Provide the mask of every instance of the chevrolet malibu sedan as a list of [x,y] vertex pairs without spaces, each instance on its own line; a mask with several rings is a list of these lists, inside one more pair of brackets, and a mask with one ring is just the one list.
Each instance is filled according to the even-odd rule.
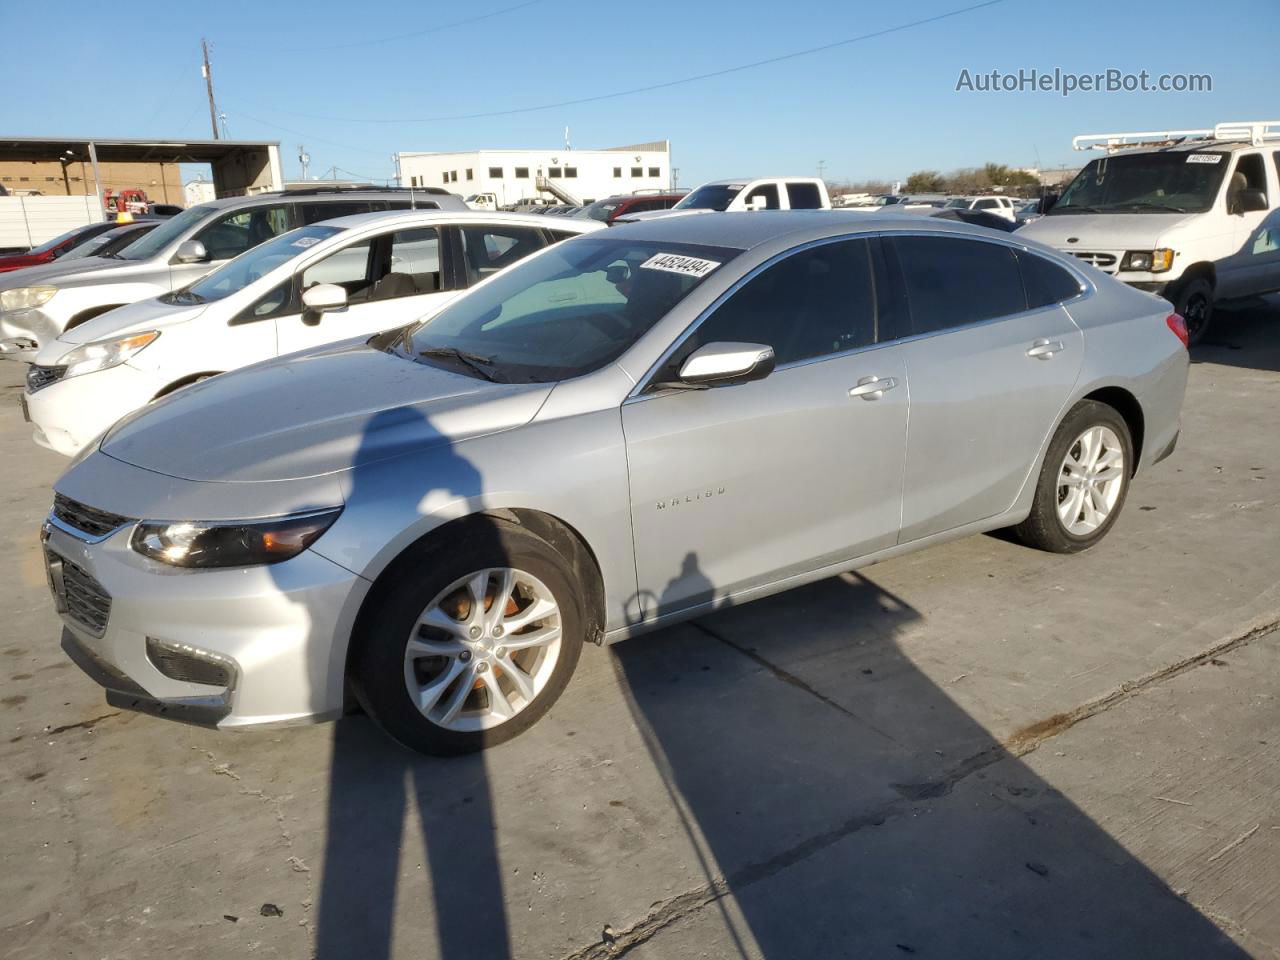
[[423,752],[462,752],[504,741],[535,723],[564,691],[585,644],[606,643],[963,535],[1006,527],[1030,546],[1069,554],[1093,546],[1115,526],[1131,483],[1174,449],[1187,373],[1184,325],[1165,303],[1042,246],[958,223],[907,217],[793,212],[659,219],[571,240],[529,257],[415,326],[254,366],[183,390],[122,421],[77,459],[58,483],[43,542],[66,650],[122,707],[225,728],[334,718],[356,701],[396,740]]
[[523,215],[441,211],[402,211],[359,214],[302,227],[260,244],[184,288],[107,312],[65,332],[41,347],[27,374],[22,403],[36,442],[70,457],[124,415],[158,398],[209,377],[281,355],[410,323],[498,271],[560,239],[604,228],[585,220],[547,229],[542,220]]

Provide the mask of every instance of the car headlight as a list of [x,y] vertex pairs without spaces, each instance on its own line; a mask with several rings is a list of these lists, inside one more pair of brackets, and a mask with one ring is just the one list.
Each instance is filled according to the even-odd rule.
[[129,545],[137,552],[152,559],[175,566],[194,568],[232,567],[277,563],[292,558],[307,548],[327,530],[341,513],[342,507],[270,519],[239,522],[139,522],[132,535]]
[[58,292],[58,288],[51,286],[34,286],[10,289],[0,292],[0,310],[16,310],[37,307],[46,303]]
[[1157,273],[1167,271],[1171,269],[1174,257],[1174,250],[1167,248],[1159,248],[1154,250],[1134,251],[1127,251],[1118,269],[1123,271],[1128,270]]
[[70,377],[107,369],[125,362],[159,337],[159,331],[150,331],[142,333],[84,344],[72,350],[62,357],[58,364],[66,366],[64,377]]

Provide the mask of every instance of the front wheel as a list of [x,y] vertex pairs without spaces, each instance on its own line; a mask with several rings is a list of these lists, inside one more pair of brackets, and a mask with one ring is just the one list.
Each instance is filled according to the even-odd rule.
[[494,521],[473,525],[458,541],[415,548],[396,564],[354,642],[352,685],[363,708],[387,733],[409,748],[434,755],[472,752],[508,740],[533,725],[563,693],[581,653],[585,615],[569,563],[544,541],[516,526]]
[[1014,535],[1026,545],[1053,552],[1070,553],[1087,549],[1103,538],[1115,522],[1125,501],[1134,459],[1131,435],[1124,419],[1114,408],[1088,399],[1077,404],[1064,419],[1049,446],[1040,473],[1031,512],[1022,523],[1013,528]]
[[1214,312],[1214,290],[1208,280],[1202,277],[1195,277],[1180,285],[1173,293],[1171,298],[1175,311],[1183,317],[1186,326],[1189,346],[1193,346],[1199,343],[1210,328]]

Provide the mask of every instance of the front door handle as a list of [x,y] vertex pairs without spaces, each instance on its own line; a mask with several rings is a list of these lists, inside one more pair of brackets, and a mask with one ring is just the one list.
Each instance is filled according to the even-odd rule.
[[1051,359],[1056,353],[1061,352],[1064,348],[1062,341],[1038,340],[1026,351],[1027,356],[1045,360]]
[[891,377],[882,378],[871,376],[862,378],[858,381],[858,385],[849,390],[849,397],[859,397],[865,400],[878,400],[886,391],[897,387],[897,380]]

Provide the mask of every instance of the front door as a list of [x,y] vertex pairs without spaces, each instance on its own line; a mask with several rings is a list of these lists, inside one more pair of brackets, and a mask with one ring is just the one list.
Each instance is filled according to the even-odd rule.
[[757,342],[774,347],[779,369],[762,381],[702,390],[649,389],[622,406],[629,469],[638,594],[631,607],[647,619],[893,545],[897,541],[908,394],[900,346],[878,343],[870,242],[860,238],[806,248],[768,267],[714,308],[652,381],[670,380],[687,355],[711,342]]
[[1216,297],[1223,299],[1251,296],[1275,288],[1276,284],[1268,284],[1266,276],[1268,261],[1274,266],[1274,253],[1271,226],[1276,225],[1275,209],[1242,212],[1236,207],[1238,193],[1245,189],[1262,191],[1272,209],[1276,206],[1276,189],[1269,185],[1264,153],[1259,152],[1240,153],[1235,157],[1235,164],[1228,176],[1225,197],[1226,210],[1233,230],[1232,254],[1217,263]]

